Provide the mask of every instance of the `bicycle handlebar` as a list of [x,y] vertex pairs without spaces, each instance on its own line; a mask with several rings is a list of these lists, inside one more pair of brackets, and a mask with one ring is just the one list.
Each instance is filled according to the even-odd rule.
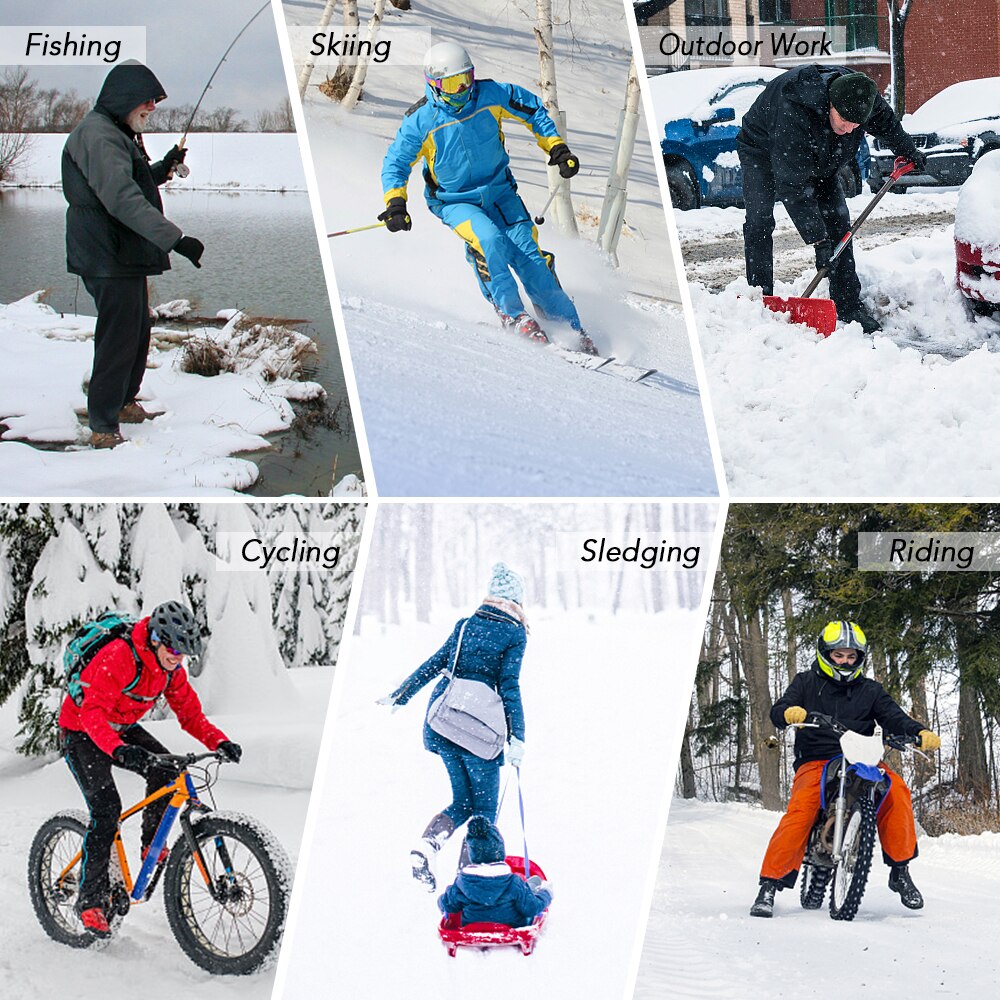
[[180,755],[174,754],[154,754],[157,760],[175,767],[183,769],[193,764],[210,758],[222,763],[226,763],[226,758],[220,755],[218,751],[211,751],[199,754],[192,754],[192,753]]

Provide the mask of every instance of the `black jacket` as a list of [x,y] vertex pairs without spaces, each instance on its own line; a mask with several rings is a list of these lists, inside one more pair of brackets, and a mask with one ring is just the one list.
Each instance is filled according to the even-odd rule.
[[827,237],[827,230],[812,187],[812,180],[833,177],[842,166],[854,160],[866,132],[877,136],[899,156],[912,157],[916,151],[911,137],[905,133],[890,107],[881,96],[877,95],[871,116],[851,133],[838,137],[829,124],[830,102],[827,89],[833,80],[852,71],[845,67],[806,65],[787,72],[773,79],[760,94],[743,118],[737,142],[741,154],[769,159],[775,182],[775,197],[784,204],[803,241],[813,244]]
[[69,272],[91,277],[125,277],[158,274],[170,268],[168,254],[183,232],[164,217],[158,186],[166,180],[167,169],[162,162],[151,165],[140,140],[123,121],[129,113],[147,100],[163,98],[163,87],[147,67],[131,61],[115,67],[108,74],[96,104],[69,136],[62,155],[62,190],[69,205],[66,224],[67,264]]
[[[782,696],[773,706],[770,715],[772,723],[780,729],[785,728],[784,712],[788,707],[799,706],[809,712],[819,712],[833,717],[849,729],[864,735],[872,735],[876,721],[887,735],[917,735],[927,727],[906,714],[876,680],[863,676],[848,685],[835,682],[820,670],[818,661],[814,660],[811,670],[798,673]],[[799,729],[795,735],[794,768],[808,761],[827,760],[841,753],[839,737],[829,729]]]

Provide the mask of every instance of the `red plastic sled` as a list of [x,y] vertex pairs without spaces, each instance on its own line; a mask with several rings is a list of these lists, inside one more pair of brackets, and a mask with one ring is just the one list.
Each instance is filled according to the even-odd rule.
[[[460,913],[444,915],[439,927],[439,935],[450,956],[454,958],[459,947],[489,948],[514,945],[519,946],[523,955],[530,955],[534,949],[537,937],[543,927],[548,913],[546,908],[529,926],[516,928],[504,924],[484,922],[472,923],[462,926]],[[514,873],[524,877],[524,859],[519,856],[507,856],[505,860]],[[529,875],[536,875],[545,881],[546,875],[535,862],[531,860]]]

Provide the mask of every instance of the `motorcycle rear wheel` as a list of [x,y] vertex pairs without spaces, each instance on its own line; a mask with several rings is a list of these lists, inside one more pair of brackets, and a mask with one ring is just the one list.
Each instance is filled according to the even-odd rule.
[[859,798],[853,803],[848,812],[840,860],[833,871],[830,905],[831,919],[848,921],[855,918],[865,891],[870,870],[876,833],[875,807],[870,798]]

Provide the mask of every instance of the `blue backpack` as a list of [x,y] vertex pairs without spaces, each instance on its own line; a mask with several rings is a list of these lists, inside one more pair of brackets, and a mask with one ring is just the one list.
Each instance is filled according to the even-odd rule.
[[81,680],[82,671],[107,644],[116,639],[123,639],[131,650],[136,666],[135,678],[122,690],[127,694],[135,687],[141,678],[142,663],[131,639],[131,634],[136,621],[117,611],[110,611],[81,626],[67,645],[63,659],[66,688],[75,705],[82,704],[85,689],[88,685]]

